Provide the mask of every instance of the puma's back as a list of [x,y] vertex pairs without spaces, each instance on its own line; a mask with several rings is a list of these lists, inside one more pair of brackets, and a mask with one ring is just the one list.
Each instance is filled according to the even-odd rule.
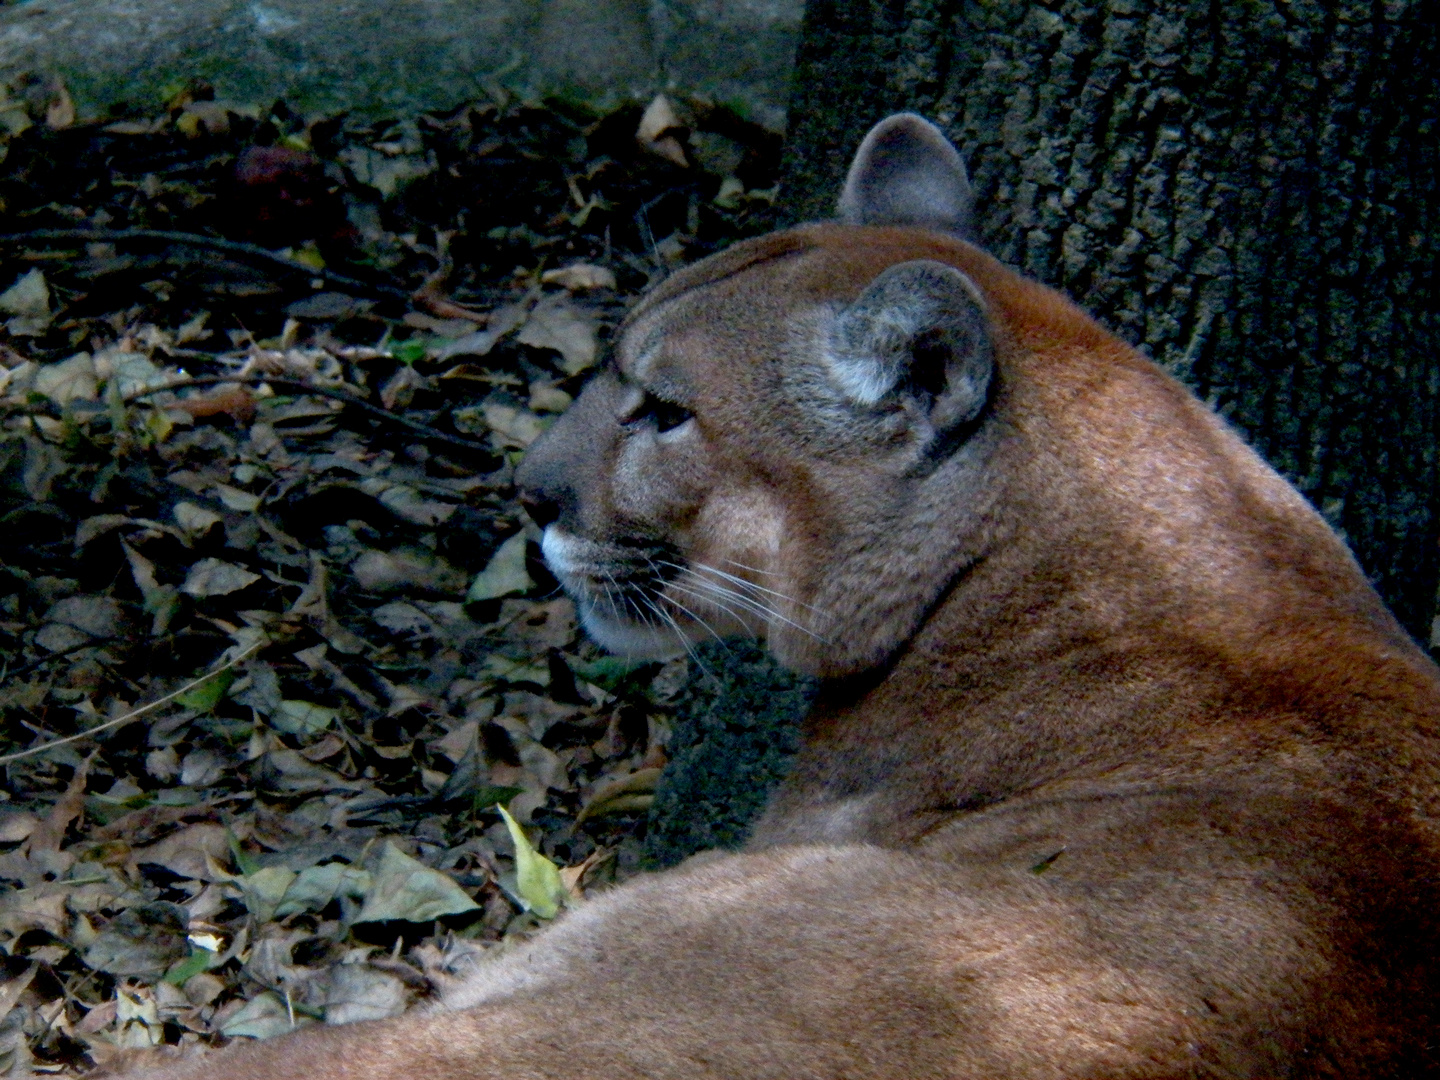
[[966,241],[970,193],[956,152],[924,121],[904,115],[881,123],[861,148],[841,202],[842,220],[750,241],[675,275],[646,297],[626,321],[610,366],[533,449],[517,476],[549,562],[600,642],[631,655],[667,655],[710,633],[757,632],[783,661],[825,680],[795,765],[741,854],[705,856],[588,902],[522,950],[486,966],[450,998],[451,1011],[299,1036],[218,1059],[214,1069],[253,1079],[427,1074],[436,1077],[1016,1078],[1421,1076],[1440,1074],[1440,829],[1440,678],[1379,602],[1343,545],[1312,509],[1190,393],[1054,292],[1018,277]]

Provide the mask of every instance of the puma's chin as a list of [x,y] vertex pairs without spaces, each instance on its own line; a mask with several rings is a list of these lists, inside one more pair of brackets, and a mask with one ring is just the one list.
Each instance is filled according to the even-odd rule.
[[658,627],[631,620],[621,620],[601,612],[596,601],[582,600],[578,605],[581,624],[594,641],[609,652],[629,659],[644,660],[667,660],[684,653],[689,643],[670,627]]

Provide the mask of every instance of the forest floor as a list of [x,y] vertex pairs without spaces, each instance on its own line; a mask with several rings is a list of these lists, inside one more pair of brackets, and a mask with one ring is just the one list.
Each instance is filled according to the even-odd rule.
[[[0,102],[0,555],[0,1071],[72,1072],[105,1062],[127,1048],[277,1034],[297,1024],[388,1016],[437,991],[485,952],[534,931],[560,889],[573,896],[634,871],[687,661],[636,665],[607,658],[577,634],[574,609],[545,571],[511,485],[515,461],[578,391],[630,299],[675,266],[772,227],[778,142],[759,128],[692,102],[677,119],[662,102],[601,117],[497,101],[381,126],[213,101],[203,86],[183,89],[155,113],[77,124],[63,88],[34,87]],[[495,806],[506,804],[522,830],[520,849]]]

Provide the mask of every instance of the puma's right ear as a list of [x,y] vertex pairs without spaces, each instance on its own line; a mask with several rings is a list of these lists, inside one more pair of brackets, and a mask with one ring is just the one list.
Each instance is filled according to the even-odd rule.
[[947,231],[967,239],[973,239],[973,195],[963,161],[954,147],[932,123],[913,113],[898,113],[880,122],[865,137],[850,168],[838,206],[840,217],[849,225],[916,225]]
[[929,259],[896,264],[881,273],[853,302],[837,314],[825,357],[833,383],[855,406],[872,407],[889,398],[908,401],[922,414],[935,434],[946,435],[976,419],[986,404],[994,370],[994,353],[983,299],[974,284],[960,270]]

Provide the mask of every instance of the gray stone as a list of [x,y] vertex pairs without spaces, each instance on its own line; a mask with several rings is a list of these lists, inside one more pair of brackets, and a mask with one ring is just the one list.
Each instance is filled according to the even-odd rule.
[[296,0],[27,0],[0,9],[0,76],[11,80],[23,73],[64,79],[82,117],[100,115],[122,100],[149,110],[186,78],[210,81],[221,100],[265,105],[279,97],[302,113],[332,113],[347,109],[363,116],[400,116],[451,107],[501,88],[525,98],[556,96],[603,110],[666,89],[709,96],[776,130],[783,130],[785,102],[804,0],[354,0],[330,3]]

